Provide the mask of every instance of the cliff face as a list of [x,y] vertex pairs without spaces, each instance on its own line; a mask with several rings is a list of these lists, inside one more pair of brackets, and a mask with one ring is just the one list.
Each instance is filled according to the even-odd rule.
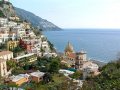
[[19,16],[22,20],[27,20],[29,22],[35,27],[39,28],[43,30],[61,30],[61,29],[52,23],[46,20],[39,17],[32,13],[19,8],[13,7],[13,5],[9,2],[4,2],[0,1],[0,17],[4,16],[7,17],[14,16],[15,15]]
[[0,1],[0,10],[4,15],[6,17],[14,16],[16,14],[13,6],[10,2],[4,2]]
[[19,8],[15,8],[16,13],[21,19],[26,20],[29,22],[34,26],[39,28],[43,30],[61,30],[59,27],[48,21],[39,17],[32,13]]

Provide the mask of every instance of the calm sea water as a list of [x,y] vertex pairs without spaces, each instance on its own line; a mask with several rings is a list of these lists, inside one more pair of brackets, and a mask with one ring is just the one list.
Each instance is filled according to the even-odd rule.
[[68,41],[73,45],[75,51],[85,50],[86,51],[89,58],[95,59],[101,61],[108,62],[117,58],[120,51],[120,30],[92,30],[72,29],[68,29],[70,30],[56,31],[47,31],[43,32],[47,37],[49,41],[51,41],[59,52],[63,52],[66,45],[67,45]]

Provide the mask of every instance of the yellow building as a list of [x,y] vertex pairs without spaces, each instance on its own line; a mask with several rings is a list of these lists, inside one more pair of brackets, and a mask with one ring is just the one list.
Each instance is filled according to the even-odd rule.
[[15,20],[18,21],[21,19],[17,16],[12,16],[10,17],[9,18],[9,19],[15,21]]
[[29,75],[27,74],[20,74],[16,76],[11,76],[10,79],[10,84],[14,84],[20,86],[25,83],[29,81]]
[[8,41],[7,45],[7,49],[10,50],[11,50],[18,46],[19,42],[20,41]]
[[30,29],[31,27],[30,28],[30,23],[24,22],[23,21],[24,27],[24,29]]

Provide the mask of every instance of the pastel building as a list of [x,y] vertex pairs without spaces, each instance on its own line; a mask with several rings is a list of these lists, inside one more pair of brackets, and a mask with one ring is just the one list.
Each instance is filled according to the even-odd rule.
[[14,20],[19,21],[20,19],[20,18],[16,16],[12,16],[8,18],[11,19],[9,20],[16,21]]
[[13,27],[14,32],[15,31],[16,31],[17,37],[20,38],[25,35],[26,35],[26,33],[25,28],[24,30],[21,26],[17,25],[19,26]]
[[12,21],[9,21],[8,24],[9,27],[13,27],[17,26],[17,23]]
[[0,76],[3,77],[7,76],[8,75],[7,70],[6,60],[0,58]]
[[8,50],[12,50],[19,45],[19,41],[11,41],[13,40],[7,42],[7,48]]
[[29,75],[27,74],[20,74],[16,76],[14,76],[14,75],[10,77],[9,76],[10,82],[10,84],[14,84],[20,86],[25,83],[29,81]]
[[83,67],[83,79],[86,79],[86,77],[93,75],[95,76],[101,73],[98,71],[99,68],[97,64],[90,62],[88,62],[84,64]]
[[0,18],[0,25],[2,25],[7,24],[8,20],[7,18]]
[[8,41],[9,37],[9,33],[6,31],[4,32],[0,32],[0,43],[6,43],[4,42]]
[[36,38],[30,39],[31,38],[27,39],[21,39],[19,40],[20,46],[24,48],[24,50],[25,48],[28,53],[32,53],[39,54],[40,53],[41,43],[41,39]]
[[13,52],[9,51],[1,51],[0,54],[0,58],[5,60],[9,60],[13,59]]
[[82,70],[84,73],[85,71],[84,76],[85,76],[90,74],[91,72],[95,75],[97,75],[99,71],[98,70],[99,66],[98,68],[98,65],[87,59],[87,53],[84,51],[83,50],[77,53],[75,53],[72,45],[68,42],[68,44],[65,49],[65,52],[62,59],[63,59],[61,62],[69,66],[70,67],[75,68],[77,70]]
[[33,81],[37,83],[38,83],[43,80],[43,77],[45,73],[39,71],[35,71],[37,72],[30,73],[31,79]]

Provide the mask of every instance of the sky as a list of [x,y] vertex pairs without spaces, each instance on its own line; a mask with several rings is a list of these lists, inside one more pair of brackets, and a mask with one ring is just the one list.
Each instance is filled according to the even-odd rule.
[[116,29],[120,28],[120,0],[10,0],[14,6],[24,9],[31,12],[44,19],[46,19],[49,21],[50,21],[56,25],[62,28],[108,28],[112,29],[116,28]]

